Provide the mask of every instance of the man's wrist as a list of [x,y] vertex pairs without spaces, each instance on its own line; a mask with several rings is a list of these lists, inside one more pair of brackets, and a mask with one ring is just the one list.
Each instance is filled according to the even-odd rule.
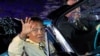
[[25,40],[26,40],[26,35],[20,34],[18,35],[20,39]]

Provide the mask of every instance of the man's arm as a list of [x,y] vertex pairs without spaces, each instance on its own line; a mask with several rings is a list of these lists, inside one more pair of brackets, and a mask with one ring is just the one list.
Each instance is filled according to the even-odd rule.
[[9,46],[8,48],[8,52],[9,56],[21,56],[23,51],[24,41],[25,40],[22,40],[19,36],[18,34],[12,41]]

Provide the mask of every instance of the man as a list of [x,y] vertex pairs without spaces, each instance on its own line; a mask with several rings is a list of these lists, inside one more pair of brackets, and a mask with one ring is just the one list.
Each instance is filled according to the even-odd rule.
[[[18,34],[12,41],[9,46],[8,51],[9,56],[25,56],[23,55],[28,56],[46,56],[46,52],[44,51],[45,47],[45,39],[44,41],[45,34],[45,30],[43,25],[43,21],[39,18],[38,17],[34,17],[30,18],[26,17],[25,21],[21,20],[22,25],[22,29],[21,33]],[[51,44],[50,47],[51,48],[50,51],[52,53],[56,52],[55,51],[55,50]]]

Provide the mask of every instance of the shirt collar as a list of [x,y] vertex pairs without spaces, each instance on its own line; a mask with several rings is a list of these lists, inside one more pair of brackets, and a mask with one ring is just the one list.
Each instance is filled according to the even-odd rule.
[[44,41],[40,43],[37,43],[29,39],[26,39],[26,42],[28,42],[32,44],[34,44],[40,46],[45,46],[45,42]]
[[26,42],[33,43],[31,44],[39,45],[39,43],[37,43],[29,39],[26,39]]

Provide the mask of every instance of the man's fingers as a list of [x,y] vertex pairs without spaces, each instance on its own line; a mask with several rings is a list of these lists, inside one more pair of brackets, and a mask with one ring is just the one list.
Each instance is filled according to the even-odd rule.
[[24,24],[23,20],[21,19],[22,26]]
[[30,17],[26,17],[25,19],[25,23],[30,23],[31,22],[31,18]]
[[28,21],[28,17],[25,18],[25,23],[29,22]]
[[30,23],[31,22],[31,18],[29,17],[27,22]]

